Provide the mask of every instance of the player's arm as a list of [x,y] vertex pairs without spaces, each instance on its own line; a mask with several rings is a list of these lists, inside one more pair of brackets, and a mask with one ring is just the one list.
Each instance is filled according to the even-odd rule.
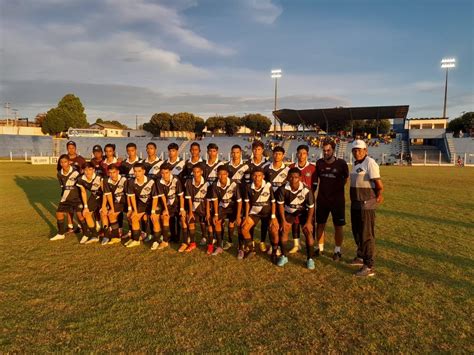
[[78,187],[79,185],[81,195],[81,199],[83,203],[84,211],[84,212],[88,212],[87,197],[87,193],[85,187],[79,184]]
[[270,226],[274,225],[275,223],[278,224],[278,222],[276,216],[276,201],[274,195],[272,187],[270,190],[271,212],[271,219]]
[[375,181],[374,179],[375,187],[376,197],[377,203],[381,204],[384,201],[383,192],[384,189],[383,184],[381,179],[376,179]]

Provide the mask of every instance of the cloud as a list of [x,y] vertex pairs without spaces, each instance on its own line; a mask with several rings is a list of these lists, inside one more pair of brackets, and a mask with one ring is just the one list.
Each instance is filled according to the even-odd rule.
[[253,20],[259,23],[268,25],[273,24],[282,13],[283,11],[281,6],[273,3],[272,0],[246,0],[245,3],[249,7],[250,11],[250,15]]

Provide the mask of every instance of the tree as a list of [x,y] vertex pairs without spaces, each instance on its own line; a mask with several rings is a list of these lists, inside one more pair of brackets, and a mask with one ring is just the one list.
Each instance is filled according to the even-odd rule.
[[42,132],[46,134],[55,135],[67,130],[66,126],[66,122],[71,120],[69,112],[61,108],[56,107],[51,109],[47,112],[46,116],[42,124]]
[[222,116],[211,116],[206,120],[206,124],[207,130],[213,133],[215,133],[220,130],[223,131],[225,128],[225,118]]
[[157,113],[153,114],[149,122],[143,124],[143,129],[151,133],[155,136],[159,136],[161,131],[167,131],[171,130],[171,126],[172,118],[171,114],[166,112]]
[[172,119],[172,127],[171,127],[173,131],[188,131],[193,132],[195,127],[195,118],[194,114],[186,112],[183,112],[179,113],[173,114]]
[[66,125],[66,130],[71,127],[76,128],[83,128],[88,127],[88,123],[86,118],[86,114],[84,112],[84,108],[79,98],[72,94],[67,94],[58,103],[57,107],[62,109],[68,112],[69,114],[65,123]]
[[226,135],[231,136],[235,135],[239,130],[241,126],[243,126],[242,120],[240,117],[234,116],[226,116],[224,120],[225,125],[224,128]]
[[101,118],[97,118],[96,122],[94,123],[99,124],[110,124],[122,129],[128,129],[128,127],[120,122],[116,120],[104,120]]
[[457,134],[461,131],[465,132],[463,133],[469,132],[472,127],[473,129],[474,121],[474,112],[466,112],[461,116],[452,120],[448,123],[448,131],[453,132]]
[[38,113],[35,118],[35,123],[41,127],[42,127],[44,121],[46,117],[47,113]]
[[269,130],[271,126],[271,120],[265,116],[264,116],[260,114],[248,114],[242,118],[242,121],[247,128],[251,130],[254,135],[258,132],[259,132],[263,135],[265,135]]
[[204,119],[200,117],[196,116],[195,115],[194,121],[195,125],[194,126],[194,132],[198,135],[202,135],[202,133],[205,127],[206,127]]

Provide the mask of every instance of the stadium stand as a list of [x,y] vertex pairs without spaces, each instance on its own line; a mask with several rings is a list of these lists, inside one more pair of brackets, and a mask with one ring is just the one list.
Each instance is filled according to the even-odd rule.
[[25,152],[28,158],[33,155],[40,156],[49,156],[53,155],[53,141],[52,137],[46,136],[34,136],[12,135],[0,135],[0,157],[10,157],[10,153],[13,159],[25,158]]
[[453,141],[455,149],[455,158],[459,157],[463,160],[465,164],[474,164],[474,138],[453,138]]

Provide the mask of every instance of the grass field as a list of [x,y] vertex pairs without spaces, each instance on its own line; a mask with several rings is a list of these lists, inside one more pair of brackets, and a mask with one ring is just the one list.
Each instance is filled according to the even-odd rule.
[[[2,205],[0,212],[0,352],[91,351],[143,351],[310,352],[474,352],[472,317],[474,313],[474,169],[446,167],[381,167],[385,189],[385,204],[377,211],[376,278],[357,279],[348,263],[355,251],[349,225],[345,228],[344,262],[336,264],[327,255],[317,259],[315,271],[305,270],[303,253],[290,258],[290,263],[281,270],[262,256],[238,262],[234,250],[219,257],[207,257],[202,250],[186,255],[177,254],[176,247],[161,253],[141,247],[130,250],[120,246],[80,245],[74,236],[58,242],[47,241],[55,232],[54,210],[59,194],[53,166],[33,166],[23,163],[0,163],[0,189]],[[332,229],[329,229],[326,250],[333,249]]]

